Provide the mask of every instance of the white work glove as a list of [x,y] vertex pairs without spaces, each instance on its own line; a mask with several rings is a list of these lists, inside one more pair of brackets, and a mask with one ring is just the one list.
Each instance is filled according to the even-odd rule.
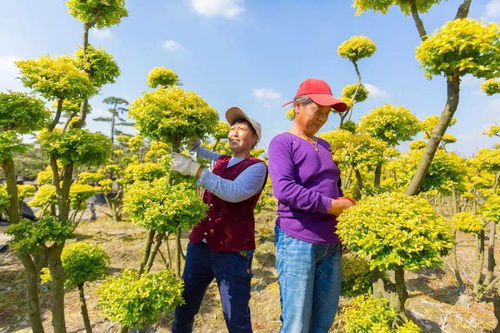
[[171,169],[180,173],[183,175],[190,176],[197,176],[198,171],[200,168],[200,164],[185,156],[178,153],[171,153],[172,156]]

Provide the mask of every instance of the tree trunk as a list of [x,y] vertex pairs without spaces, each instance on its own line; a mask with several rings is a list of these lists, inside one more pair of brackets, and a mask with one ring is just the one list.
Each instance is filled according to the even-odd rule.
[[363,188],[364,187],[362,177],[360,171],[356,169],[354,169],[356,178],[357,179],[357,183],[358,189],[360,193],[360,197],[361,196]]
[[181,254],[182,250],[181,243],[181,232],[180,229],[176,235],[176,239],[177,255],[176,271],[177,277],[181,277],[181,260],[182,256]]
[[357,77],[357,85],[354,93],[351,100],[351,108],[346,112],[346,116],[349,115],[349,118],[347,119],[351,120],[352,115],[354,106],[356,102],[355,103],[355,98],[356,98],[360,88],[361,84],[361,77],[359,69],[357,64],[356,61],[352,61],[352,62],[354,66]]
[[486,286],[490,284],[493,278],[493,274],[495,269],[496,263],[494,253],[496,233],[496,225],[497,224],[492,221],[490,221],[490,227],[488,247],[487,268],[486,277],[485,275],[484,285]]
[[9,223],[14,224],[18,223],[20,219],[20,204],[19,200],[18,195],[17,181],[14,167],[14,163],[12,158],[8,158],[2,161],[2,168],[5,174],[7,191],[10,197],[10,202],[7,208],[7,214],[9,218]]
[[473,291],[474,297],[479,298],[479,290],[481,285],[482,269],[483,271],[484,253],[485,233],[486,232],[482,231],[477,237],[477,247],[476,251],[475,274],[473,281]]
[[78,288],[79,294],[81,312],[84,323],[85,328],[87,333],[92,333],[92,328],[89,317],[84,292],[84,284],[82,284],[84,283],[78,284]]
[[418,194],[420,192],[420,188],[426,176],[440,142],[458,106],[459,98],[460,78],[457,76],[447,78],[447,101],[438,123],[434,129],[433,133],[426,146],[424,153],[410,184],[409,185],[405,193],[410,196]]
[[148,237],[147,237],[144,251],[143,256],[140,267],[139,274],[142,274],[144,271],[150,255],[152,245],[155,232],[154,230],[150,230],[148,233]]
[[155,238],[155,244],[152,250],[147,262],[145,271],[147,272],[148,274],[151,269],[155,258],[162,243],[162,241],[165,235],[165,233],[157,233],[156,237]]
[[383,165],[382,161],[378,163],[375,170],[374,184],[375,188],[379,188],[380,187],[382,172],[382,165]]
[[55,333],[66,333],[64,309],[64,285],[65,277],[61,259],[61,253],[64,246],[64,242],[63,244],[54,244],[49,249],[49,267],[52,278],[51,289],[51,293],[52,301],[51,305],[52,317],[52,324]]
[[398,296],[401,308],[402,308],[403,312],[405,308],[405,303],[408,298],[408,294],[405,282],[405,280],[404,273],[405,275],[404,269],[402,266],[398,266],[395,271],[395,276],[396,292]]
[[464,1],[459,7],[456,14],[455,19],[466,18],[468,15],[471,3],[471,0],[464,0]]
[[465,287],[465,285],[462,278],[461,277],[460,270],[458,262],[457,249],[458,244],[457,237],[457,232],[455,229],[454,233],[454,237],[456,244],[453,250],[453,269],[455,277],[457,281],[458,287],[461,293],[462,293]]
[[25,278],[27,297],[28,312],[33,333],[44,333],[40,311],[38,282],[39,278],[38,271],[32,259],[29,255],[19,255],[25,270]]
[[416,4],[416,0],[409,0],[410,10],[418,32],[421,39],[423,41],[427,38],[427,34],[422,21],[420,18],[417,8]]

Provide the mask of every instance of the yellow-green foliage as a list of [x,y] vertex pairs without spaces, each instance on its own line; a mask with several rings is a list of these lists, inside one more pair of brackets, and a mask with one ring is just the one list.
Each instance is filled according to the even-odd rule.
[[228,138],[228,134],[230,129],[230,125],[227,123],[222,121],[218,121],[215,129],[213,135],[215,139],[226,139]]
[[442,138],[442,142],[446,144],[453,143],[454,143],[458,140],[457,139],[454,135],[447,133],[445,133]]
[[386,143],[367,134],[354,134],[346,130],[340,130],[339,129],[329,132],[322,133],[318,136],[325,140],[330,144],[333,157],[334,160],[339,163],[350,166],[358,167],[372,167],[378,164],[383,158],[383,154],[386,147]]
[[348,39],[341,44],[338,48],[338,55],[344,58],[348,58],[351,62],[356,62],[360,59],[371,56],[376,50],[376,46],[374,42],[369,38],[365,36],[360,35],[358,36],[353,36]]
[[411,142],[409,148],[412,150],[417,150],[422,149],[426,147],[426,142],[425,142],[421,140],[416,140]]
[[18,190],[18,197],[20,201],[21,201],[29,197],[33,196],[36,191],[35,187],[32,185],[19,185],[17,186]]
[[156,141],[152,141],[150,144],[149,149],[146,153],[145,156],[145,160],[149,162],[164,162],[168,157],[171,151],[171,146],[168,144],[161,142]]
[[100,246],[82,242],[77,242],[69,245],[64,248],[61,255],[62,263],[66,278],[65,285],[67,288],[71,288],[80,284],[84,284],[86,282],[91,282],[101,278],[108,274],[110,260],[108,255]]
[[44,56],[33,60],[24,60],[16,61],[16,65],[20,69],[21,79],[24,85],[39,93],[44,97],[50,100],[55,99],[71,99],[86,98],[91,96],[96,93],[96,89],[92,83],[87,73],[77,67],[74,58],[67,56],[53,57]]
[[[378,11],[385,14],[391,6],[395,5],[399,6],[402,12],[406,15],[410,14],[410,9],[408,0],[354,0],[353,7],[357,9],[355,15],[359,15],[368,10]],[[423,13],[427,12],[433,5],[437,4],[443,0],[416,0],[415,3],[416,3],[417,11]]]
[[185,303],[182,297],[182,289],[183,285],[182,280],[175,277],[174,273],[168,270],[164,270],[154,274],[147,274],[139,275],[136,271],[126,270],[118,276],[110,277],[106,279],[97,291],[99,298],[98,304],[103,310],[108,319],[119,323],[124,327],[133,327],[140,328],[145,324],[156,322],[163,311],[170,311],[174,309],[176,305]]
[[286,113],[286,118],[290,120],[293,120],[295,117],[295,108],[293,107],[289,109],[288,109]]
[[[86,208],[85,202],[89,199],[96,193],[95,187],[85,184],[73,183],[70,189],[70,208],[74,210],[80,211]],[[57,199],[55,187],[49,184],[46,184],[39,187],[38,190],[35,194],[33,199],[30,203],[31,206],[36,207],[44,208],[57,203]]]
[[340,129],[345,130],[346,130],[352,133],[356,133],[357,128],[357,124],[353,121],[351,120],[347,120],[343,122],[343,123],[340,127]]
[[129,116],[136,121],[136,127],[142,134],[151,138],[151,139],[168,143],[178,142],[183,139],[190,139],[203,137],[206,133],[212,133],[218,121],[218,114],[216,110],[210,106],[200,97],[192,92],[185,91],[176,87],[168,89],[161,88],[155,91],[147,93],[133,102],[129,109]]
[[83,184],[73,183],[70,189],[70,208],[79,211],[85,210],[86,206],[86,201],[92,197],[96,192],[95,187],[89,185]]
[[500,222],[500,195],[496,194],[492,195],[491,195],[481,207],[479,211],[482,216],[486,219],[490,221],[492,221],[496,223]]
[[[435,128],[438,123],[440,119],[440,117],[436,115],[432,115],[424,119],[420,124],[421,129],[424,131],[424,136],[425,140],[430,138],[434,128]],[[457,120],[454,116],[450,121],[448,127],[450,127],[456,124]]]
[[489,79],[491,80],[487,80],[481,84],[481,89],[489,96],[491,96],[500,92],[500,80],[496,79]]
[[484,230],[484,225],[480,217],[477,216],[470,212],[461,212],[454,215],[450,221],[451,225],[456,229],[463,232],[470,233],[478,233]]
[[105,177],[103,170],[99,170],[95,172],[83,172],[78,175],[78,177],[77,181],[81,184],[94,185],[98,183],[104,179]]
[[402,266],[408,270],[413,270],[430,267],[441,262],[440,256],[446,255],[453,246],[452,236],[445,220],[437,213],[426,199],[415,196],[407,196],[401,193],[387,193],[374,197],[366,197],[340,215],[338,219],[337,232],[346,246],[358,255],[368,257],[371,269],[378,268],[382,270],[394,269],[398,266]]
[[10,195],[9,195],[7,190],[6,185],[0,185],[0,212],[1,212],[6,209],[10,206]]
[[173,71],[167,68],[163,67],[154,67],[149,73],[147,77],[147,85],[152,88],[161,87],[167,87],[176,86],[180,85],[180,80],[177,74]]
[[371,278],[371,272],[367,260],[353,254],[343,255],[342,262],[342,287],[341,294],[346,297],[354,297],[359,295],[371,293],[372,289]]
[[85,50],[82,48],[76,51],[75,55],[77,68],[78,67],[89,74],[91,80],[97,88],[109,83],[114,83],[116,79],[120,74],[120,70],[117,63],[116,63],[111,55],[101,48],[95,48],[90,45]]
[[[355,101],[356,103],[364,101],[368,98],[369,93],[365,86],[362,84],[360,84],[357,92],[356,95]],[[358,84],[352,84],[344,87],[342,91],[342,96],[346,99],[351,99],[351,101],[358,86]]]
[[9,130],[11,131],[0,131],[0,161],[12,158],[14,154],[24,152],[26,149],[26,145],[24,145],[16,132]]
[[500,171],[500,148],[491,149],[485,148],[481,148],[474,158],[478,164],[480,169],[490,172],[495,173]]
[[39,208],[50,206],[48,205],[56,204],[57,202],[57,198],[55,188],[53,185],[49,184],[44,184],[38,188],[38,190],[35,194],[33,199],[29,204],[34,207],[41,207]]
[[111,143],[108,137],[101,133],[92,133],[86,130],[80,129],[72,129],[64,131],[56,127],[52,133],[47,130],[41,131],[38,136],[42,149],[55,158],[64,166],[73,163],[77,165],[96,166],[105,164],[111,153]]
[[494,136],[500,136],[500,125],[491,125],[488,129],[487,131],[483,132],[483,134],[491,137]]
[[47,184],[51,184],[52,182],[52,170],[50,166],[48,166],[43,170],[39,171],[37,175],[37,183],[41,185]]
[[50,115],[50,111],[45,106],[43,101],[26,93],[12,92],[10,91],[6,93],[0,93],[0,131],[14,131],[18,133],[24,134],[39,130],[48,122]]
[[438,31],[426,39],[416,50],[416,57],[420,62],[425,71],[426,76],[430,78],[435,75],[456,76],[462,76],[467,74],[471,74],[478,78],[492,78],[500,76],[500,36],[498,24],[492,24],[487,25],[482,23],[477,20],[467,18],[465,19],[459,19],[448,22]]
[[[467,161],[456,153],[448,152],[442,149],[438,149],[435,155],[432,163],[422,184],[421,189],[423,192],[432,191],[437,191],[446,194],[450,194],[453,187],[458,191],[463,191],[465,177],[467,173],[465,166]],[[396,187],[401,189],[406,187],[409,183],[424,153],[423,149],[413,149],[402,155],[396,160],[389,162],[388,168],[393,171],[392,175],[396,178]]]
[[148,162],[144,163],[136,164],[131,164],[126,167],[124,174],[124,178],[129,181],[151,181],[154,179],[162,177],[166,175],[166,171],[164,167],[157,163]]
[[124,211],[128,213],[133,222],[149,230],[153,230],[172,233],[182,229],[188,229],[192,227],[205,217],[208,206],[205,204],[197,193],[195,185],[187,183],[169,184],[168,177],[163,177],[148,182],[138,181],[129,186],[124,196]]
[[406,108],[389,104],[388,104],[372,109],[369,113],[360,118],[360,122],[356,130],[361,133],[367,133],[374,137],[387,142],[389,145],[394,146],[404,141],[410,140],[420,129],[419,120],[411,111]]
[[128,12],[125,6],[125,0],[68,0],[66,4],[72,16],[81,21],[86,23],[95,21],[95,26],[98,28],[108,27],[120,23],[122,18],[128,16]]
[[13,237],[8,242],[13,249],[23,254],[32,254],[38,251],[40,247],[52,242],[58,244],[63,242],[74,232],[74,225],[69,221],[62,221],[54,217],[48,217],[37,220],[36,222],[27,219],[23,219],[18,223],[11,225],[6,229],[6,233]]
[[384,299],[375,299],[368,295],[363,295],[350,299],[346,307],[342,308],[338,318],[343,324],[344,333],[420,333],[421,331],[418,326],[411,321],[407,320],[400,326],[394,329],[391,327],[397,316],[395,310],[389,306],[388,300]]

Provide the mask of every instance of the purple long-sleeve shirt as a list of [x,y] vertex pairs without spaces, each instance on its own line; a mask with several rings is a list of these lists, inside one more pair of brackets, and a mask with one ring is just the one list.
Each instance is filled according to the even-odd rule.
[[285,132],[276,136],[271,140],[268,151],[269,167],[269,173],[272,183],[274,194],[278,201],[278,216],[276,224],[288,235],[307,242],[319,244],[339,244],[340,240],[335,232],[336,220],[334,216],[327,214],[332,200],[342,195],[340,179],[340,172],[331,155],[329,143],[318,138],[318,149],[316,153],[314,144],[289,132]]

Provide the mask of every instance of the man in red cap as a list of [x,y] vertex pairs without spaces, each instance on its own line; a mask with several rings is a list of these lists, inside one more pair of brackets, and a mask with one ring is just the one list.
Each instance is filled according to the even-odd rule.
[[335,233],[336,219],[344,210],[354,204],[354,200],[343,196],[340,179],[340,171],[332,158],[329,143],[314,136],[327,120],[332,108],[341,112],[347,109],[346,104],[332,95],[330,88],[325,81],[316,79],[307,79],[300,86],[293,100],[287,104],[294,103],[295,115],[293,124],[290,130],[273,138],[269,146],[269,171],[275,196],[278,200],[278,215],[275,228],[276,262],[280,289],[282,333],[313,333],[328,332],[331,326],[338,307],[341,284],[341,265],[342,249],[338,235]]

